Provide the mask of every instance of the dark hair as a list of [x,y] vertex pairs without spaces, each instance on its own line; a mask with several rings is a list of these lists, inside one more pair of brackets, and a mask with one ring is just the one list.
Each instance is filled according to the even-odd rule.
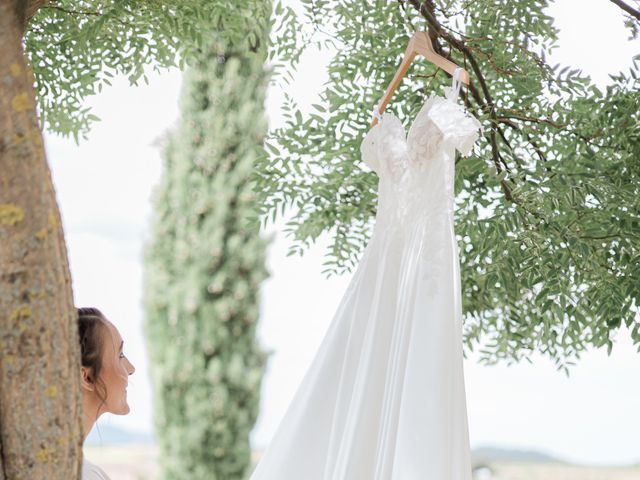
[[92,380],[96,388],[96,393],[102,402],[98,407],[96,414],[96,420],[100,407],[106,402],[107,394],[106,386],[100,377],[100,373],[102,368],[102,357],[104,336],[107,331],[107,320],[103,313],[96,308],[77,308],[79,337],[81,350],[81,365],[90,369]]

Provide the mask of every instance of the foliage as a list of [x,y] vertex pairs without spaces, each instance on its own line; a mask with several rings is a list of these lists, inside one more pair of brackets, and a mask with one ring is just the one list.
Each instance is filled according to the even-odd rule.
[[263,0],[250,0],[246,2],[187,0],[172,2],[157,0],[136,1],[128,0],[110,0],[88,1],[54,0],[43,5],[29,23],[25,35],[26,52],[35,75],[38,103],[42,125],[52,131],[65,136],[73,135],[77,144],[80,136],[86,139],[91,123],[100,119],[83,105],[85,98],[101,91],[104,85],[110,85],[110,79],[119,74],[126,75],[131,84],[137,85],[141,78],[147,82],[144,66],[149,65],[156,71],[174,66],[182,68],[194,58],[211,36],[212,26],[218,26],[216,35],[222,40],[232,41],[254,51],[259,44],[259,32],[266,26],[272,7],[271,2]]
[[169,135],[164,153],[165,165],[162,182],[155,193],[155,215],[153,237],[145,253],[145,330],[148,338],[155,402],[155,422],[160,444],[163,477],[188,480],[243,479],[251,463],[250,433],[258,416],[261,382],[268,356],[256,342],[260,284],[268,275],[265,267],[266,241],[259,235],[260,223],[248,221],[249,213],[257,208],[250,177],[267,131],[264,105],[268,74],[264,67],[266,48],[256,54],[243,52],[227,42],[212,42],[212,46],[186,74],[181,101],[182,118],[179,127]]
[[[293,215],[287,230],[293,241],[289,254],[301,254],[323,232],[332,232],[334,241],[328,253],[325,274],[337,274],[352,270],[369,238],[375,212],[377,177],[361,163],[359,147],[369,124],[371,111],[390,82],[402,58],[409,36],[416,30],[428,30],[437,52],[468,70],[472,83],[460,101],[483,123],[485,134],[470,158],[456,161],[456,229],[461,258],[466,342],[471,350],[483,338],[482,361],[492,364],[502,358],[527,361],[532,350],[544,352],[568,375],[568,364],[590,345],[612,348],[614,335],[623,323],[632,330],[633,341],[640,346],[640,324],[637,314],[640,297],[640,83],[637,56],[628,73],[612,75],[613,82],[602,93],[579,69],[547,63],[545,54],[557,44],[557,31],[546,11],[547,2],[439,1],[360,2],[353,0],[305,1],[300,14],[282,8],[270,55],[284,71],[294,69],[309,44],[335,51],[319,103],[306,115],[289,96],[283,107],[286,124],[270,133],[265,152],[255,173],[264,206],[259,214],[264,223],[291,208]],[[406,124],[410,122],[432,90],[440,93],[451,78],[425,59],[418,58],[388,105]],[[294,77],[291,73],[279,77],[285,85]]]

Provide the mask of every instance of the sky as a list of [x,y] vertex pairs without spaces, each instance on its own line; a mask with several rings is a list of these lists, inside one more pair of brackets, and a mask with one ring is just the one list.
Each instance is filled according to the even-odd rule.
[[[145,432],[151,432],[153,402],[148,372],[148,362],[142,326],[142,249],[149,236],[151,208],[150,196],[161,175],[162,161],[157,140],[179,120],[180,72],[174,69],[160,74],[149,73],[150,85],[130,86],[124,77],[115,79],[112,86],[86,102],[102,120],[95,124],[88,139],[77,146],[72,140],[45,133],[45,143],[65,228],[76,306],[97,306],[115,323],[125,341],[125,352],[136,368],[128,389],[131,412],[128,416],[103,415],[98,423]],[[538,450],[570,461],[593,465],[625,464],[640,461],[640,355],[633,346],[627,329],[620,330],[610,357],[604,349],[584,353],[569,378],[556,370],[553,363],[540,355],[531,356],[532,364],[481,366],[475,353],[469,353],[464,365],[471,448],[483,446]],[[269,279],[261,286],[258,337],[263,347],[274,350],[262,386],[260,415],[250,438],[255,449],[267,446],[315,353],[350,280],[350,274],[327,279],[321,272],[327,237],[323,236],[304,256],[286,257],[289,241],[282,232],[285,218],[266,228],[265,235],[275,235],[268,251]],[[640,41],[630,42],[619,9],[610,2],[598,0],[568,0],[554,4],[550,10],[561,30],[559,45],[548,58],[549,63],[569,64],[582,69],[602,88],[609,82],[608,74],[628,70],[632,56],[640,53]],[[311,51],[303,57],[295,82],[289,91],[301,106],[318,103],[318,93],[327,77],[326,66],[331,56],[326,52]],[[276,86],[269,91],[266,106],[272,128],[283,122],[279,109],[284,93]]]

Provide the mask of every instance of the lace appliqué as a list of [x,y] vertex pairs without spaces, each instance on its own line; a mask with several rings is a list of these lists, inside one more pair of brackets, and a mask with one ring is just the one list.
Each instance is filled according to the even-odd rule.
[[407,147],[404,127],[401,122],[395,115],[388,113],[383,113],[379,121],[367,134],[363,140],[360,148],[362,157],[366,164],[380,176],[388,178],[395,184],[399,184],[406,171],[406,164],[404,159]]
[[425,167],[425,160],[434,156],[440,148],[443,137],[442,131],[439,128],[432,120],[428,114],[432,106],[439,98],[431,95],[416,116],[407,136],[408,152],[408,160],[414,170],[422,171]]

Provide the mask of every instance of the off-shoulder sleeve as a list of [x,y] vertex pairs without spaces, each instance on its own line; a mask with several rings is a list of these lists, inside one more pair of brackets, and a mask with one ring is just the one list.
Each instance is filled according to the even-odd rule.
[[360,145],[360,151],[361,157],[365,164],[378,175],[380,175],[380,167],[377,152],[379,140],[378,139],[378,123],[374,127],[367,132]]
[[402,156],[406,151],[406,138],[404,128],[401,122],[395,115],[384,112],[376,125],[369,130],[362,142],[360,148],[361,154],[364,161],[368,166],[380,176],[391,176],[391,178],[396,180],[401,177],[405,166]]
[[483,130],[481,123],[472,115],[464,109],[464,106],[454,101],[444,99],[432,106],[429,112],[429,116],[433,122],[441,131],[443,135],[443,142],[447,145],[452,146],[456,149],[464,156],[468,156]]

